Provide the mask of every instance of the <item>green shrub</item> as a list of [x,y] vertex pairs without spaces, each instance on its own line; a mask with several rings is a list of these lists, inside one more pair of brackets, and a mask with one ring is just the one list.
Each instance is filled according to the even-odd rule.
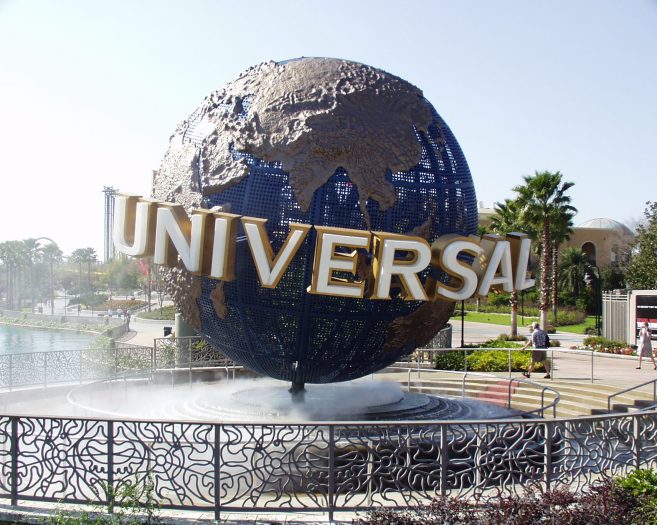
[[169,320],[173,321],[175,319],[176,307],[172,305],[170,306],[166,306],[160,309],[157,309],[150,312],[142,312],[138,314],[139,319],[140,318],[158,320]]
[[654,499],[649,490],[636,496],[623,486],[623,481],[604,479],[595,483],[586,491],[570,491],[564,488],[557,487],[550,491],[545,491],[535,485],[526,486],[524,494],[501,495],[482,505],[463,498],[449,497],[436,497],[430,504],[402,510],[378,509],[354,520],[355,525],[544,525],[656,525]]
[[112,510],[112,514],[106,514],[106,506],[95,505],[92,512],[85,511],[77,512],[65,511],[60,509],[53,515],[47,518],[44,523],[50,525],[153,525],[162,523],[159,513],[159,507],[153,478],[149,477],[140,483],[137,479],[119,484],[118,488],[110,487],[102,482],[101,487],[105,494]]
[[567,326],[571,325],[584,323],[586,320],[586,313],[583,311],[574,310],[570,309],[562,309],[557,312],[557,316],[556,321],[553,316],[550,316],[550,323],[555,326]]
[[134,300],[114,299],[110,301],[106,301],[96,307],[100,310],[109,310],[115,311],[120,308],[124,310],[130,310],[140,308],[146,304],[143,300]]
[[[480,372],[501,372],[508,371],[509,367],[509,354],[505,351],[479,351],[469,354],[467,361],[469,370]],[[511,352],[511,371],[522,371],[527,370],[530,360],[531,354],[528,350],[521,352]]]
[[506,340],[498,338],[499,339],[492,339],[479,344],[468,345],[469,347],[474,348],[480,347],[481,348],[520,348],[525,345],[520,343]]
[[456,349],[451,351],[439,352],[434,359],[435,368],[441,370],[463,370],[465,359],[463,350]]
[[655,471],[646,469],[637,469],[629,475],[623,478],[619,478],[617,481],[619,487],[630,492],[635,497],[642,497],[647,496],[653,498],[657,498],[657,474]]
[[[509,355],[507,351],[501,350],[481,350],[475,351],[470,349],[465,351],[467,355],[467,370],[475,372],[504,372],[509,370]],[[440,352],[434,360],[435,368],[441,370],[449,370],[460,371],[464,370],[464,350],[460,349],[444,352]],[[511,370],[516,372],[527,370],[531,359],[531,351],[511,351]],[[502,341],[491,340],[478,346],[485,348],[517,348],[523,346],[516,343],[506,343]],[[541,364],[536,367],[537,372],[543,371],[545,367]]]
[[486,304],[492,306],[503,306],[508,310],[510,303],[510,294],[500,293],[492,293],[488,295],[486,300]]
[[502,341],[521,341],[526,342],[528,338],[524,336],[519,334],[515,336],[513,336],[509,334],[499,334],[497,338],[497,340]]
[[78,297],[73,297],[69,299],[68,304],[69,305],[81,304],[89,307],[93,306],[95,308],[99,305],[107,301],[108,296],[104,294],[91,294],[87,293],[81,295]]
[[614,340],[610,340],[602,336],[590,336],[585,338],[583,342],[584,346],[595,348],[605,347],[608,348],[624,348],[628,346],[626,342]]

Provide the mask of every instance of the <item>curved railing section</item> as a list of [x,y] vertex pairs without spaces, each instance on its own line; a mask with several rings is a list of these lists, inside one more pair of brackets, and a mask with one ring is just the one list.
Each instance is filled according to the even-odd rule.
[[548,490],[564,487],[581,491],[602,477],[617,476],[640,467],[653,467],[657,459],[657,435],[656,412],[557,420],[526,420],[264,424],[221,424],[169,421],[122,421],[84,418],[0,417],[0,496],[15,505],[20,501],[38,501],[109,504],[108,495],[131,483],[151,483],[159,507],[213,511],[217,520],[226,512],[327,512],[363,510],[377,506],[406,507],[425,503],[439,495],[483,499],[521,493],[528,485]]

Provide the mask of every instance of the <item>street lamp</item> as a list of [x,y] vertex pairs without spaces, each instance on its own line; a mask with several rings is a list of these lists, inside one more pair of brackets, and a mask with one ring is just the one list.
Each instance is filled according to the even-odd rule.
[[464,301],[462,301],[461,304],[461,348],[465,347],[464,338]]
[[590,271],[583,277],[587,287],[590,287],[593,295],[593,302],[594,306],[593,311],[595,318],[595,329],[597,335],[601,335],[601,313],[602,293],[599,268],[595,265],[590,265]]

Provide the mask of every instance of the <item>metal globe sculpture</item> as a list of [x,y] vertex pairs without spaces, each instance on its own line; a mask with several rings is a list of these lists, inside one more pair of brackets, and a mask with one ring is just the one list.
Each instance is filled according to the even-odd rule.
[[[154,197],[182,204],[187,208],[219,206],[225,212],[267,219],[266,229],[276,254],[289,234],[289,222],[415,235],[431,241],[447,233],[474,234],[477,229],[476,197],[467,162],[452,132],[416,86],[378,69],[341,59],[303,58],[279,63],[269,62],[249,69],[228,85],[212,94],[176,129],[160,170],[154,173]],[[454,312],[452,303],[407,301],[395,296],[389,301],[309,295],[316,232],[312,229],[276,288],[262,288],[242,230],[238,234],[235,280],[223,282],[189,274],[183,267],[164,270],[168,289],[186,321],[212,345],[253,371],[297,384],[347,381],[375,372],[430,341]],[[358,275],[367,280],[370,264],[367,254],[359,254]]]

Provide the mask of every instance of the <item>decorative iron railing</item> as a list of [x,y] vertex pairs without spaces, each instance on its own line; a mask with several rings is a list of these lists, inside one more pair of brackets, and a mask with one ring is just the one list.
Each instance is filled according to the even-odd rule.
[[377,423],[219,424],[166,421],[123,421],[36,417],[0,417],[0,498],[8,498],[14,506],[20,501],[110,504],[107,497],[126,484],[151,483],[160,508],[213,510],[217,519],[226,512],[326,512],[331,520],[336,511],[358,511],[380,506],[405,507],[423,503],[440,494],[481,500],[518,493],[533,483],[547,490],[565,486],[581,491],[602,477],[619,475],[640,467],[654,466],[657,458],[657,428],[655,412],[562,420],[519,420]]

